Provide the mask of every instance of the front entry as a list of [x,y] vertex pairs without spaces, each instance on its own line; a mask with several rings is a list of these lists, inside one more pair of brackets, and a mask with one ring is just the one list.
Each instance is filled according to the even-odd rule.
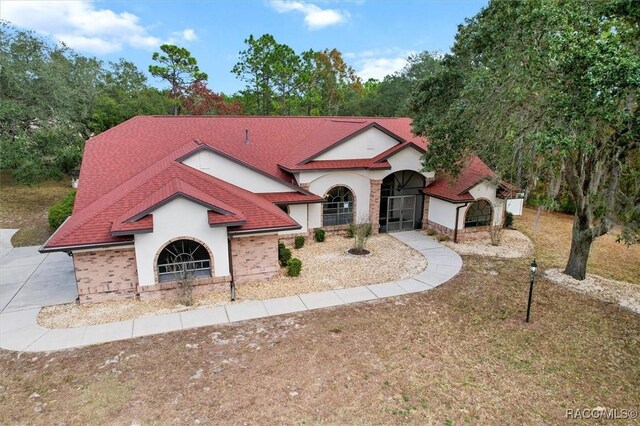
[[411,230],[415,228],[416,211],[416,195],[407,195],[403,196],[391,196],[387,198],[386,232],[391,232],[403,230]]
[[417,172],[407,170],[397,172],[389,175],[382,181],[381,190],[380,211],[379,216],[380,232],[392,232],[408,230],[419,228],[422,223],[422,215],[424,195],[421,192],[425,184],[423,175]]

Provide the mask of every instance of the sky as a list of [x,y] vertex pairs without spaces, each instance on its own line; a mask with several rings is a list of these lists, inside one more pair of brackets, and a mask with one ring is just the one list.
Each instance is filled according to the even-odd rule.
[[[337,48],[362,79],[381,78],[403,68],[408,55],[424,51],[448,52],[453,44],[458,25],[477,14],[486,4],[486,0],[440,0],[408,1],[399,0],[305,1],[292,0],[184,1],[132,1],[50,0],[42,1],[0,0],[0,18],[21,28],[28,29],[62,42],[80,53],[105,61],[130,60],[146,72],[152,62],[151,55],[164,43],[175,44],[188,49],[197,60],[201,70],[208,74],[210,89],[230,94],[244,88],[245,84],[230,72],[245,47],[244,40],[253,34],[256,38],[266,33],[272,34],[279,43],[287,44],[298,53],[310,49],[318,50]],[[150,77],[150,83],[160,88],[165,84]]]

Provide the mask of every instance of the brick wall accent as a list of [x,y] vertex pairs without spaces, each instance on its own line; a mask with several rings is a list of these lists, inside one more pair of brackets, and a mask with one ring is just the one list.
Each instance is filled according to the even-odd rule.
[[262,280],[272,278],[277,272],[279,267],[277,246],[278,242],[278,235],[265,235],[263,236],[253,236],[233,238],[231,240],[233,276],[237,284]]
[[429,227],[430,223],[428,218],[429,212],[429,205],[431,197],[427,195],[423,195],[423,202],[422,223],[422,228],[425,229]]
[[135,252],[134,248],[123,248],[119,249],[82,252],[73,252],[73,258],[79,298],[81,303],[92,303],[112,300],[135,299],[138,281]]
[[382,180],[373,180],[373,178],[370,182],[371,189],[370,193],[369,214],[370,221],[372,225],[372,234],[378,234],[380,226],[379,222],[379,218],[381,195],[381,190]]
[[[176,282],[166,282],[153,285],[139,287],[139,300],[152,300],[176,298],[178,295]],[[231,276],[222,276],[220,277],[211,277],[197,278],[194,283],[193,294],[196,295],[204,294],[215,291],[229,291],[229,284],[231,280]]]

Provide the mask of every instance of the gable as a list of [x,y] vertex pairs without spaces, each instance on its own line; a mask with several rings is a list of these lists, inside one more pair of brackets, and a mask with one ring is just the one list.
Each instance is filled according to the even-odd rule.
[[240,163],[232,160],[210,150],[203,149],[182,160],[182,163],[196,169],[249,191],[255,193],[288,192],[292,190],[291,186]]
[[391,166],[391,170],[395,171],[398,170],[408,170],[421,171],[423,167],[421,159],[422,153],[416,149],[408,145],[407,147],[388,157],[387,160]]
[[365,159],[367,159],[375,157],[380,154],[401,142],[388,134],[374,127],[371,127],[365,131],[355,135],[312,159],[316,161],[327,160]]

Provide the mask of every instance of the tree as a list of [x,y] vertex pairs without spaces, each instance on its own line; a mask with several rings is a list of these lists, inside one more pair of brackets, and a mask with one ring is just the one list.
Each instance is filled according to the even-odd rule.
[[565,273],[577,279],[584,279],[590,247],[594,239],[611,230],[618,219],[628,228],[637,215],[624,213],[638,208],[621,202],[620,190],[631,190],[620,185],[622,175],[629,174],[629,162],[640,148],[638,98],[640,83],[639,27],[640,3],[609,0],[586,2],[571,0],[561,2],[538,0],[524,0],[519,2],[495,1],[459,29],[452,54],[444,58],[442,67],[425,75],[412,99],[415,132],[430,137],[430,146],[424,166],[456,173],[472,153],[477,153],[498,170],[522,178],[519,183],[532,187],[538,178],[548,183],[561,179],[568,190],[576,206],[571,247]]
[[[167,81],[171,86],[170,93],[172,98],[177,100],[184,95],[187,88],[195,81],[205,81],[209,78],[206,73],[200,71],[196,60],[187,49],[173,45],[163,44],[160,48],[164,55],[159,52],[154,52],[152,56],[153,61],[158,61],[159,65],[149,65],[149,72],[154,76]],[[178,105],[174,105],[174,115],[178,114]]]
[[195,81],[188,89],[188,95],[183,98],[182,105],[189,114],[196,115],[236,115],[242,113],[242,104],[237,100],[228,100],[222,95],[214,92],[209,89],[204,81]]

